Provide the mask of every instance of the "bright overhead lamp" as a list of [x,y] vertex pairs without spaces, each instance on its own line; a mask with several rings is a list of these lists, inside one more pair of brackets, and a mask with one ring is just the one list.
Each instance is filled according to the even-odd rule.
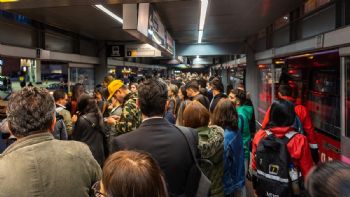
[[208,0],[201,0],[201,6],[200,17],[199,30],[203,30],[204,28],[205,21],[206,17],[206,14],[208,6]]
[[0,0],[0,3],[6,3],[17,2],[19,0]]
[[201,30],[197,33],[199,33],[198,36],[198,43],[202,43],[203,31],[204,30]]
[[123,19],[116,15],[112,12],[106,8],[102,5],[100,4],[96,4],[95,7],[99,9],[105,13],[110,16],[114,19],[118,21],[123,24]]

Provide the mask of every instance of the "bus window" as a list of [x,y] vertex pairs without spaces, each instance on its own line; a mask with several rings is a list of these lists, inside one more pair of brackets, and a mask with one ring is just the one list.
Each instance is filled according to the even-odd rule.
[[259,70],[260,77],[259,80],[260,80],[259,84],[260,84],[259,92],[258,111],[258,121],[261,123],[263,120],[266,112],[272,102],[272,97],[273,79],[273,75],[272,70],[269,65],[259,65],[260,72]]
[[350,57],[348,57],[345,59],[346,77],[346,85],[345,83],[346,89],[346,122],[345,120],[346,127],[346,131],[345,133],[347,137],[350,137]]
[[307,104],[307,107],[309,111],[315,127],[316,128],[338,139],[340,138],[340,98],[339,94],[340,80],[340,75],[338,70],[335,67],[327,69],[312,69],[310,77],[310,87]]

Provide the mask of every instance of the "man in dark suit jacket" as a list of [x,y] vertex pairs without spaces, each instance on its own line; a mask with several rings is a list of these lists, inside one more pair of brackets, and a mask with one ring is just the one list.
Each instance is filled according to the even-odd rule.
[[167,85],[163,82],[157,79],[149,79],[139,86],[138,96],[139,100],[139,104],[143,118],[143,122],[139,128],[126,134],[113,138],[111,144],[111,153],[124,149],[145,151],[151,154],[153,158],[157,161],[164,173],[170,196],[192,196],[185,191],[189,191],[188,187],[186,188],[189,172],[194,163],[190,150],[185,137],[182,132],[163,118],[165,111],[166,102],[168,98]]
[[209,109],[209,103],[210,105],[208,98],[202,94],[200,92],[198,81],[194,79],[195,80],[192,80],[186,84],[186,90],[187,96],[191,98],[192,101],[197,101],[201,103],[202,105],[208,109]]
[[215,108],[219,101],[223,98],[227,98],[227,96],[221,92],[225,91],[224,90],[224,87],[220,79],[218,78],[214,78],[213,80],[209,82],[209,87],[210,85],[213,94],[213,98],[210,104],[209,111],[210,109],[210,113],[213,113]]

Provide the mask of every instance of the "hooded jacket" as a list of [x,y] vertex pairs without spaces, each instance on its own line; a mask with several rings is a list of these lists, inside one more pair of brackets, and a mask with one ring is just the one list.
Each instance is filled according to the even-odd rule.
[[250,150],[249,145],[250,147],[251,135],[250,130],[249,123],[252,118],[253,114],[253,106],[243,105],[236,108],[239,116],[239,125],[238,123],[241,132],[242,132],[243,145],[244,149],[244,153],[245,159],[249,159]]
[[214,197],[224,196],[223,180],[224,168],[223,157],[224,159],[224,131],[220,126],[211,125],[213,126],[197,128],[199,140],[198,148],[202,159],[210,160],[214,164],[211,167],[204,163],[201,164],[201,168],[206,175],[212,181],[211,196]]
[[[305,178],[308,173],[311,169],[313,165],[313,162],[307,139],[304,135],[300,134],[296,134],[287,144],[287,148],[294,164],[301,172],[303,177]],[[253,140],[252,149],[253,158],[252,159],[252,168],[255,172],[256,170],[256,165],[255,156],[257,148],[258,145],[261,140],[267,136],[266,131],[261,129],[256,134]],[[289,132],[294,130],[294,128],[290,127],[276,127],[268,129],[268,130],[273,133],[276,137],[281,138],[282,138]]]
[[[305,106],[304,106],[300,104],[296,103],[294,98],[286,96],[282,96],[281,98],[285,100],[287,100],[293,103],[295,103],[295,107],[294,109],[296,114],[300,120],[309,143],[309,147],[313,150],[311,150],[314,158],[314,160],[317,164],[318,160],[318,147],[316,134],[308,111]],[[267,124],[269,123],[270,115],[270,108],[269,108],[266,113],[266,114],[262,123],[262,128],[266,128]]]

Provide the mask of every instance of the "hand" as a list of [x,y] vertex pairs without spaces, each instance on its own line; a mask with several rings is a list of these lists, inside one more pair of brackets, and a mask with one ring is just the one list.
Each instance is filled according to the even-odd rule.
[[72,123],[76,123],[78,118],[77,115],[73,115],[71,119]]
[[113,115],[109,117],[112,118],[117,121],[119,121],[120,117],[121,116],[116,115]]
[[110,125],[115,125],[116,124],[116,120],[112,117],[108,117],[106,121],[107,124]]

